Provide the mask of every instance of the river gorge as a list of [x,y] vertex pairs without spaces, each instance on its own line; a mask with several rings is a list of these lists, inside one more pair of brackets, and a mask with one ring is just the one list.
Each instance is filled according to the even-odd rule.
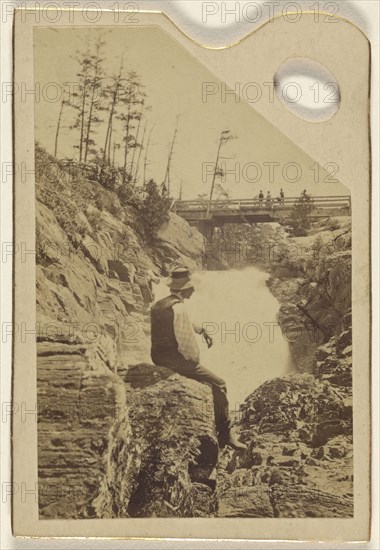
[[[349,217],[315,223],[306,237],[290,238],[283,229],[266,224],[251,229],[259,241],[269,249],[275,245],[280,253],[267,256],[258,264],[233,265],[211,271],[204,270],[204,242],[201,234],[173,213],[157,231],[153,244],[140,235],[136,213],[130,205],[122,209],[115,194],[97,185],[97,201],[79,196],[79,189],[95,186],[79,178],[68,183],[64,170],[42,150],[36,150],[37,229],[37,357],[39,508],[41,518],[215,517],[351,517],[353,513],[351,278],[351,230]],[[215,343],[210,350],[201,342],[201,362],[226,380],[235,429],[248,449],[242,453],[218,446],[213,415],[212,388],[150,363],[149,307],[168,290],[164,283],[174,265],[184,265],[193,271],[197,291],[188,303],[194,321],[205,324]],[[58,203],[50,198],[54,185],[61,191]],[[303,252],[295,258],[288,252],[296,246]],[[137,337],[131,340],[130,327],[136,327]],[[61,213],[70,207],[71,219]]]

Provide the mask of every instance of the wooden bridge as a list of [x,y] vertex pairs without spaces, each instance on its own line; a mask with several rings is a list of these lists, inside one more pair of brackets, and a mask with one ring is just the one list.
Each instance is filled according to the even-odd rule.
[[[210,237],[214,227],[219,227],[227,223],[266,223],[277,222],[290,216],[293,206],[301,199],[297,197],[288,197],[280,200],[276,198],[269,201],[256,198],[248,199],[214,200],[210,202],[203,200],[188,200],[174,201],[172,205],[172,211],[185,219],[190,225],[197,226],[206,238]],[[303,201],[310,206],[310,219],[351,215],[351,199],[350,195],[334,196],[319,196],[311,197],[306,195]]]

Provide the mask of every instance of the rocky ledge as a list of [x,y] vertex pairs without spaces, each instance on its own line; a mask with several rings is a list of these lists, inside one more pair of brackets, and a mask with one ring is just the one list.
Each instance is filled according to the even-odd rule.
[[238,423],[241,439],[249,448],[242,453],[225,450],[220,460],[218,487],[219,517],[353,517],[352,437],[352,404],[347,398],[328,383],[306,373],[267,381],[248,397],[242,409],[242,416]]
[[146,364],[136,365],[114,374],[99,360],[91,356],[91,350],[81,345],[59,345],[46,343],[39,347],[38,389],[39,427],[39,506],[41,519],[57,518],[170,517],[214,516],[216,508],[214,469],[217,461],[218,449],[214,426],[212,393],[209,386],[180,376],[167,369]]

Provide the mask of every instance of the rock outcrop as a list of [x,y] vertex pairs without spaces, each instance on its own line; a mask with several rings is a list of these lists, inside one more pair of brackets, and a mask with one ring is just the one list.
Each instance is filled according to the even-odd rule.
[[96,502],[97,517],[202,517],[213,516],[216,510],[215,483],[212,474],[217,462],[218,451],[213,414],[213,400],[211,390],[207,385],[185,378],[166,369],[142,364],[126,369],[122,374],[127,390],[128,418],[121,417],[111,431],[106,461],[106,470]]
[[190,226],[184,219],[171,212],[167,222],[160,227],[156,234],[155,250],[154,252],[160,264],[168,271],[175,261],[192,269],[201,269],[202,267],[204,248],[204,240],[202,235],[195,228]]
[[248,450],[241,453],[225,451],[219,470],[218,487],[219,517],[353,517],[352,437],[352,405],[337,388],[311,375],[304,374],[275,379],[265,383],[248,397],[242,409],[242,417],[238,423],[241,439],[248,446]]
[[45,342],[38,345],[37,378],[38,400],[38,463],[39,485],[39,511],[41,519],[58,518],[84,518],[95,517],[94,500],[98,493],[100,481],[105,474],[104,456],[109,446],[109,435],[119,411],[123,411],[126,403],[126,392],[121,379],[108,368],[101,356],[94,355],[94,348],[79,344],[70,344],[58,342]]
[[281,303],[278,320],[289,342],[295,367],[301,372],[312,372],[315,365],[315,354],[319,345],[327,343],[329,339],[345,330],[351,330],[344,319],[351,312],[351,232],[350,219],[342,218],[339,223],[335,221],[333,231],[319,223],[315,224],[313,235],[280,241],[277,245],[277,252],[268,266],[271,276],[268,285],[271,291]]
[[215,510],[215,481],[211,475],[217,459],[214,419],[207,411],[212,410],[212,393],[208,386],[179,376],[166,369],[149,366],[150,340],[148,314],[157,276],[167,274],[171,262],[180,262],[191,267],[202,263],[203,237],[177,216],[172,214],[157,238],[156,247],[146,243],[136,229],[136,213],[130,205],[122,208],[116,195],[94,182],[88,182],[81,173],[68,174],[42,149],[36,149],[37,226],[36,276],[37,280],[37,338],[39,507],[41,518],[70,518],[213,515]]
[[212,474],[217,461],[218,451],[213,415],[208,412],[213,409],[212,391],[207,385],[184,378],[165,368],[142,364],[124,369],[114,375],[99,357],[92,357],[92,350],[80,345],[46,343],[39,346],[38,367],[38,389],[39,509],[41,519],[55,518],[174,517],[214,516],[216,510],[215,483]]

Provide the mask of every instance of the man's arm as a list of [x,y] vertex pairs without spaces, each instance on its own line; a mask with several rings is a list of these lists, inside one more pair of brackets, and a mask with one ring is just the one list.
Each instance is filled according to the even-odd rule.
[[213,345],[213,341],[211,337],[209,336],[207,332],[201,325],[194,323],[193,324],[193,328],[196,333],[203,336],[209,349]]
[[185,305],[182,303],[178,303],[173,306],[174,318],[174,331],[178,346],[179,352],[187,359],[199,363],[200,357],[199,348],[195,336],[194,328],[187,313]]

